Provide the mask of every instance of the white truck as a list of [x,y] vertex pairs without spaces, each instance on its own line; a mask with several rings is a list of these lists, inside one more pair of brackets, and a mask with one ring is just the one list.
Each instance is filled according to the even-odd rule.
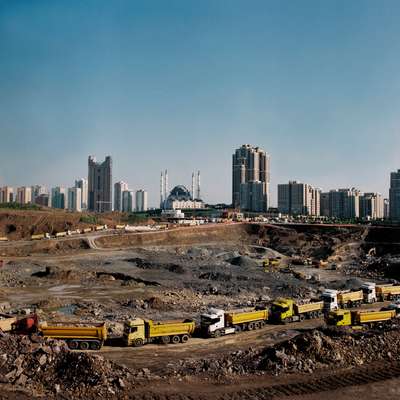
[[322,299],[324,303],[324,311],[327,312],[336,310],[340,308],[340,307],[344,308],[351,307],[359,305],[361,301],[365,303],[373,303],[377,301],[376,292],[376,284],[371,282],[366,282],[361,286],[361,290],[356,292],[346,291],[341,292],[337,290],[330,289],[326,289],[322,294]]

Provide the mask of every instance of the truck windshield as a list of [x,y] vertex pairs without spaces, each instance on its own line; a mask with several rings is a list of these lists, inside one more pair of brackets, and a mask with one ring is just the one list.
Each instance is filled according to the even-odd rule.
[[124,333],[127,334],[128,334],[132,333],[137,332],[138,328],[136,327],[131,327],[127,325],[126,325],[124,329]]
[[322,296],[323,301],[326,302],[331,303],[335,301],[334,297],[328,296]]
[[288,307],[284,307],[280,305],[276,304],[273,304],[271,307],[271,311],[272,313],[276,313],[283,312],[281,313],[288,311]]
[[216,323],[220,321],[220,318],[214,318],[207,316],[203,316],[205,315],[201,316],[201,324],[204,325],[211,325]]

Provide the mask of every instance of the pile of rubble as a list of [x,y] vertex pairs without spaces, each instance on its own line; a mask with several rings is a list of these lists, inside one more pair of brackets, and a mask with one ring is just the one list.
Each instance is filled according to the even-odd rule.
[[333,329],[316,329],[298,335],[289,340],[284,341],[278,344],[261,349],[251,348],[245,351],[241,350],[233,352],[222,358],[211,358],[200,361],[189,360],[181,363],[176,369],[176,374],[207,374],[207,376],[224,377],[234,374],[272,374],[277,375],[283,373],[311,373],[317,369],[344,367],[351,367],[379,360],[400,360],[400,322],[389,322],[380,330],[352,332]]
[[44,396],[51,398],[62,392],[63,398],[82,398],[89,399],[101,397],[106,398],[114,398],[123,395],[128,386],[129,378],[133,376],[124,368],[105,360],[103,357],[89,353],[73,352],[68,350],[64,342],[45,339],[39,336],[32,337],[3,334],[0,338],[0,381],[14,386],[19,389],[23,389],[36,396]]

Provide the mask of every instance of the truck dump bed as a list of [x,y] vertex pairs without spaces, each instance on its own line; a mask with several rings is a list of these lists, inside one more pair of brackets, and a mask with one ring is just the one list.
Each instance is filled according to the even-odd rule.
[[233,325],[262,320],[267,320],[268,318],[268,312],[267,308],[262,310],[255,310],[249,311],[229,312],[225,314],[226,321],[228,325]]
[[96,339],[104,342],[107,338],[107,331],[105,323],[96,324],[90,325],[86,324],[66,325],[60,323],[60,324],[51,325],[43,324],[39,326],[39,330],[42,332],[43,336],[51,338],[60,339]]
[[338,294],[338,302],[341,303],[346,303],[349,301],[353,301],[351,302],[363,300],[363,294],[362,290],[359,291],[339,293]]
[[195,322],[192,320],[183,320],[158,322],[154,322],[151,320],[145,320],[146,336],[150,338],[155,337],[168,336],[175,335],[192,334],[195,329]]
[[394,295],[400,294],[400,286],[376,286],[376,293],[379,295],[396,294]]
[[353,319],[354,323],[359,324],[378,322],[390,320],[390,319],[395,317],[396,313],[395,310],[389,310],[385,311],[357,311],[353,312]]
[[322,300],[321,302],[312,302],[305,304],[294,304],[294,308],[296,313],[299,314],[311,312],[318,311],[322,310],[324,302],[323,304]]
[[8,332],[12,330],[12,324],[16,322],[17,320],[17,318],[13,316],[6,314],[0,314],[0,331],[7,332]]

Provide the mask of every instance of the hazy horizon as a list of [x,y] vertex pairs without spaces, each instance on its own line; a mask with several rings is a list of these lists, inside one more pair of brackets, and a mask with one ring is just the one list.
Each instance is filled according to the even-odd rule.
[[351,1],[322,2],[234,1],[116,1],[90,0],[82,2],[40,0],[22,1],[0,1],[0,51],[3,56],[0,65],[0,185],[21,185],[72,186],[75,179],[87,176],[87,157],[94,154],[99,162],[108,154],[113,157],[113,181],[127,181],[132,190],[143,189],[149,191],[149,206],[158,206],[160,170],[169,169],[169,188],[182,183],[190,188],[192,171],[201,170],[203,200],[210,203],[231,202],[231,163],[234,150],[246,143],[263,148],[271,155],[271,203],[276,206],[276,184],[298,180],[326,190],[354,186],[365,192],[380,192],[387,198],[390,172],[400,168],[399,108],[400,104],[400,47],[399,2]]

